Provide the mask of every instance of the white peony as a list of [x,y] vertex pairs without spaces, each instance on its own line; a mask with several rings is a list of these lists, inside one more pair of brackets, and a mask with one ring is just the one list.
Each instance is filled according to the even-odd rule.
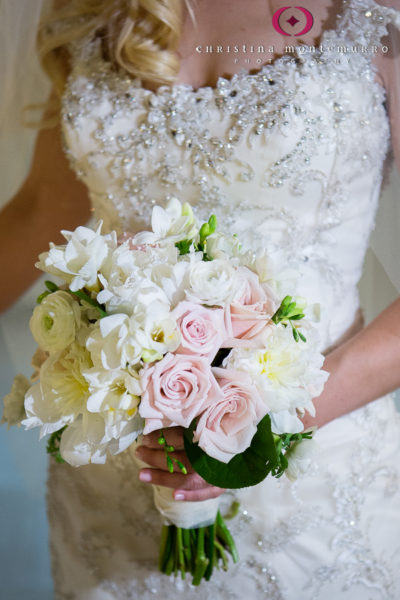
[[98,464],[105,464],[108,454],[114,455],[120,453],[130,446],[143,431],[143,421],[137,412],[135,417],[125,422],[120,430],[120,435],[118,439],[112,438],[111,440],[106,433],[105,423],[102,415],[88,412],[80,417],[64,431],[61,438],[60,451],[62,458],[71,465],[77,467],[91,463]]
[[[324,359],[323,355],[319,353],[316,341],[313,337],[311,328],[307,329],[307,343],[295,342],[290,327],[277,326],[267,339],[265,349],[247,349],[235,348],[225,360],[223,365],[244,371],[253,377],[269,410],[273,413],[281,413],[281,411],[289,411],[289,415],[295,416],[295,411],[298,410],[303,413],[307,409],[312,416],[316,412],[311,398],[319,396],[329,374],[321,369]],[[296,419],[292,423],[296,429]]]
[[306,473],[312,465],[313,459],[317,449],[317,443],[312,439],[305,439],[300,442],[294,443],[292,447],[287,451],[285,456],[288,460],[288,466],[285,471],[285,474],[290,481],[295,481],[300,476]]
[[208,262],[195,262],[190,269],[189,279],[190,287],[187,292],[187,296],[189,300],[210,306],[219,305],[224,306],[230,302],[237,290],[238,283],[235,269],[228,260],[218,259]]
[[73,422],[82,414],[86,412],[86,404],[89,394],[89,386],[81,371],[91,369],[92,365],[89,352],[74,342],[68,348],[61,352],[53,354],[42,365],[40,375],[40,381],[32,386],[25,395],[25,401],[26,419],[21,423],[28,429],[39,426],[41,427],[41,437],[54,432]]
[[25,395],[31,385],[27,378],[20,374],[18,374],[14,379],[10,393],[5,396],[3,400],[4,408],[1,423],[8,423],[8,427],[16,425],[20,425],[26,416],[24,405],[24,401]]
[[35,307],[34,311],[29,323],[32,334],[39,347],[50,353],[61,351],[68,346],[75,340],[77,329],[79,329],[81,321],[81,310],[78,302],[67,291],[57,291],[45,297],[39,305]]
[[50,243],[50,250],[39,255],[39,262],[35,264],[41,270],[55,275],[65,280],[73,292],[85,287],[91,290],[98,290],[98,273],[105,265],[114,251],[117,247],[117,239],[115,231],[105,235],[101,235],[101,221],[96,230],[80,226],[74,232],[61,231],[67,241],[66,245],[57,246]]

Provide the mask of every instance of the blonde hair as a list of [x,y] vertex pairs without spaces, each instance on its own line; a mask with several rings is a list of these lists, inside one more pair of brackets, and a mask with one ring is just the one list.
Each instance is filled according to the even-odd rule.
[[87,37],[101,37],[104,57],[111,62],[116,69],[120,68],[145,82],[161,84],[170,84],[175,81],[179,70],[179,59],[176,52],[181,36],[184,0],[69,0],[66,5],[54,10],[42,19],[38,34],[38,50],[43,67],[51,79],[58,96],[62,94],[70,68],[67,46],[70,42]]

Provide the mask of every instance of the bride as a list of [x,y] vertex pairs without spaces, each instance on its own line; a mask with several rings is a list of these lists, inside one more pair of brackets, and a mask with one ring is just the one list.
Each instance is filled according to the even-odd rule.
[[[295,483],[271,480],[234,494],[208,485],[195,474],[168,473],[154,433],[145,437],[135,456],[150,466],[138,470],[131,448],[103,464],[74,469],[68,465],[49,465],[48,508],[56,599],[147,599],[163,593],[166,598],[225,598],[312,599],[396,599],[400,593],[399,421],[389,393],[400,386],[400,299],[394,303],[367,327],[363,326],[356,289],[375,214],[390,137],[395,159],[400,169],[400,111],[399,62],[394,45],[399,43],[400,9],[397,0],[304,0],[304,7],[315,21],[308,33],[288,38],[272,26],[275,13],[287,5],[280,0],[182,2],[178,0],[68,0],[55,3],[54,13],[40,28],[40,46],[44,64],[54,84],[53,104],[60,95],[60,125],[40,131],[30,175],[1,215],[1,237],[4,248],[15,257],[13,277],[1,301],[10,303],[34,277],[33,259],[59,233],[89,219],[89,199],[95,216],[110,229],[133,231],[148,225],[151,208],[173,196],[193,203],[200,217],[215,211],[220,223],[252,247],[279,248],[300,274],[300,293],[323,308],[319,327],[329,379],[321,396],[315,399],[317,416],[304,418],[305,427],[317,425],[318,452],[309,471]],[[222,495],[226,504],[238,499],[241,507],[231,526],[239,546],[240,563],[194,590],[189,583],[157,574],[156,561],[160,520],[152,501],[151,483],[172,488],[176,502],[196,502]],[[183,447],[179,428],[167,431],[167,443]],[[296,8],[297,23],[286,25],[299,33],[303,13]]]

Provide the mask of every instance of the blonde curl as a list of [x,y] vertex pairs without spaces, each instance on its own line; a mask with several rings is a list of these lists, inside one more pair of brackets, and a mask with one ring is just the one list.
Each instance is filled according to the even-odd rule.
[[61,7],[56,5],[50,14],[44,16],[39,27],[38,38],[38,47],[42,65],[52,81],[58,96],[62,95],[70,69],[69,43],[86,38],[92,39],[98,36],[101,40],[104,58],[112,63],[114,68],[123,70],[143,82],[160,84],[172,84],[176,79],[179,69],[179,58],[176,52],[181,36],[183,12],[183,5],[186,0],[67,0]]

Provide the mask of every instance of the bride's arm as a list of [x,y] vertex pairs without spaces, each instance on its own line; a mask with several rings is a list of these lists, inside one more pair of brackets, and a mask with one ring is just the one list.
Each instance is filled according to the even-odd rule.
[[400,387],[400,297],[376,318],[373,322],[348,341],[330,353],[326,358],[323,368],[329,372],[330,376],[320,397],[314,399],[316,410],[316,418],[306,416],[303,420],[306,427],[314,425],[321,426],[342,415],[358,408]]
[[30,173],[18,192],[0,213],[0,270],[2,282],[2,292],[0,296],[0,311],[6,309],[41,274],[34,266],[39,253],[47,249],[50,240],[62,244],[61,229],[73,229],[87,221],[90,215],[88,195],[85,186],[77,180],[69,165],[62,148],[60,130],[58,126],[51,129],[44,129],[39,132],[36,143]]

